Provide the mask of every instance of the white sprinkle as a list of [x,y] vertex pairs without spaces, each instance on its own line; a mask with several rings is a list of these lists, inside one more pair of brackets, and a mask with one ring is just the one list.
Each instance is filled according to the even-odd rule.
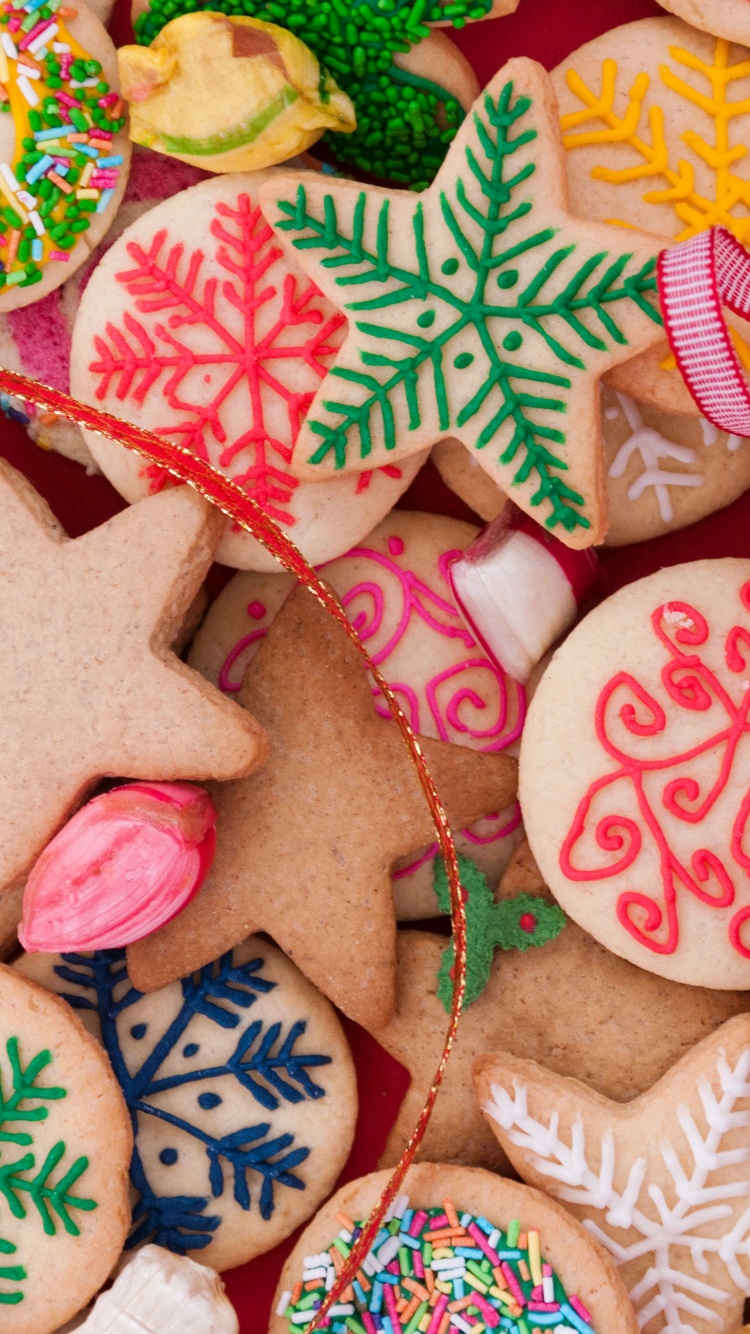
[[336,1280],[336,1273],[333,1265],[331,1265],[328,1272],[325,1282],[325,1291],[327,1292],[332,1289]]
[[43,222],[40,216],[36,210],[32,209],[29,213],[29,219],[38,237],[44,236],[46,230]]
[[325,1279],[327,1275],[327,1268],[319,1267],[321,1268],[307,1269],[303,1270],[303,1282],[321,1279]]
[[310,1324],[316,1314],[315,1310],[309,1309],[295,1314],[294,1314],[289,1317],[291,1324],[296,1325]]
[[38,201],[31,193],[23,189],[19,189],[17,195],[17,199],[27,208],[31,210],[36,208]]
[[282,1317],[284,1316],[291,1300],[291,1290],[285,1290],[282,1294],[278,1305],[276,1309],[276,1315]]
[[17,80],[17,85],[22,95],[29,105],[33,107],[39,103],[39,97],[29,80],[25,75],[20,75]]
[[16,60],[18,59],[18,52],[12,38],[8,32],[4,30],[0,35],[0,43],[6,55],[10,58]]
[[377,1254],[377,1261],[382,1268],[386,1268],[389,1263],[394,1260],[398,1252],[400,1244],[398,1236],[390,1236],[381,1246]]
[[35,53],[59,32],[59,25],[55,23],[47,28],[41,33],[29,44],[27,49],[31,52]]
[[500,1230],[496,1228],[493,1230],[488,1239],[488,1244],[491,1250],[496,1250],[501,1234]]
[[431,1260],[430,1267],[435,1273],[446,1271],[461,1273],[465,1273],[465,1260],[453,1257],[448,1259]]
[[330,1262],[330,1258],[327,1252],[320,1253],[304,1257],[303,1264],[305,1268],[313,1268],[323,1265],[327,1266]]
[[41,78],[41,72],[29,66],[19,62],[17,70],[25,75],[30,79],[37,80]]
[[461,1316],[454,1312],[450,1322],[452,1327],[461,1330],[465,1334],[471,1334],[472,1328]]
[[20,188],[19,183],[8,163],[0,162],[0,171],[7,185],[14,194],[17,194]]
[[331,1307],[329,1313],[331,1316],[338,1315],[349,1315],[354,1314],[355,1308],[353,1304],[347,1304],[335,1305]]
[[555,1301],[554,1279],[552,1275],[543,1275],[543,1300],[547,1303],[551,1303]]
[[465,1279],[466,1271],[464,1267],[451,1270],[445,1270],[440,1272],[440,1277],[441,1281],[452,1282],[457,1279]]
[[70,53],[71,49],[67,43],[59,42],[53,42],[53,51],[58,54],[65,54]]

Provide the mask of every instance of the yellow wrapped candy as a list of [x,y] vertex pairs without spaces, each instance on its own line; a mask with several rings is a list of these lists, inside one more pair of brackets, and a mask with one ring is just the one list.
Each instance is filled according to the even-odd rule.
[[117,51],[121,91],[130,105],[130,137],[133,142],[214,172],[233,172],[258,169],[280,163],[311,146],[327,128],[350,133],[356,128],[355,110],[349,98],[321,68],[311,50],[290,31],[260,19],[197,11],[168,22],[149,47],[125,46]]

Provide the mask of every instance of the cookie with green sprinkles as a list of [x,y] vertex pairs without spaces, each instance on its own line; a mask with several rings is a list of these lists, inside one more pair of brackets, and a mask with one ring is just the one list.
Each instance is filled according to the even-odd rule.
[[[312,50],[323,68],[352,99],[358,120],[354,134],[328,132],[322,141],[340,164],[411,188],[424,189],[434,177],[464,116],[466,103],[454,78],[457,53],[450,55],[431,40],[431,22],[456,26],[515,8],[517,0],[377,0],[222,0],[218,5],[206,0],[133,0],[132,16],[137,42],[148,46],[169,20],[199,9],[218,9],[229,15],[243,15],[286,26]],[[423,73],[410,67],[420,45],[426,41],[433,54],[424,57],[427,68]]]
[[280,239],[294,250],[312,280],[349,317],[347,336],[334,365],[319,387],[295,445],[291,467],[301,479],[321,478],[395,461],[450,434],[459,439],[498,485],[524,510],[574,549],[600,543],[607,530],[606,481],[602,455],[598,383],[607,370],[657,343],[663,330],[655,287],[656,260],[663,243],[646,233],[574,219],[567,211],[564,165],[555,98],[549,77],[536,62],[517,58],[497,73],[463,124],[435,181],[421,196],[312,174],[285,174],[260,188],[261,207]]
[[[486,1334],[532,1334],[552,1326],[557,1334],[637,1334],[638,1326],[632,1306],[612,1260],[570,1215],[541,1192],[479,1169],[439,1164],[423,1164],[410,1168],[371,1249],[350,1285],[334,1301],[322,1327],[332,1334]],[[269,1334],[304,1334],[331,1288],[363,1225],[389,1181],[390,1174],[382,1171],[346,1185],[332,1198],[306,1230],[285,1265],[274,1300]]]
[[115,216],[127,182],[130,158],[123,105],[118,90],[115,48],[103,26],[83,2],[70,9],[59,0],[28,0],[22,5],[0,0],[0,315],[37,301],[67,280],[99,244]]

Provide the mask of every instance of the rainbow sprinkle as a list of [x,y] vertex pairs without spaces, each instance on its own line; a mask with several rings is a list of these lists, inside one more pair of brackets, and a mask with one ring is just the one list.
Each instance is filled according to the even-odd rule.
[[64,19],[76,17],[76,11],[65,7],[61,0],[28,0],[22,4],[0,0],[0,110],[13,113],[17,147],[12,164],[0,163],[0,289],[18,285],[26,288],[42,280],[44,266],[50,262],[68,262],[68,254],[91,225],[91,215],[104,212],[114,194],[124,157],[113,150],[113,137],[125,124],[122,101],[102,77],[102,66],[78,45],[66,29]]
[[[482,1217],[459,1211],[446,1198],[441,1209],[411,1209],[408,1196],[401,1196],[393,1203],[374,1245],[357,1274],[321,1326],[335,1334],[478,1334],[494,1330],[522,1334],[550,1328],[557,1334],[594,1334],[590,1313],[576,1296],[568,1296],[550,1265],[543,1260],[539,1230],[511,1222],[505,1233]],[[291,1292],[284,1292],[276,1312],[287,1319],[290,1334],[304,1334],[322,1304],[363,1226],[338,1213],[341,1229],[328,1251],[306,1257],[302,1278]]]

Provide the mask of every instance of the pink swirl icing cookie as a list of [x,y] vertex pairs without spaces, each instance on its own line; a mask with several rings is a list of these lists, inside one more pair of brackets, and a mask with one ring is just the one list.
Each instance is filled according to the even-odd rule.
[[[260,213],[256,194],[268,172],[214,177],[167,200],[130,226],[102,259],[83,294],[73,334],[71,385],[74,395],[176,441],[232,476],[290,535],[310,561],[317,563],[340,555],[386,514],[413,479],[426,454],[363,474],[311,484],[299,483],[290,466],[293,446],[317,388],[335,359],[347,322],[279,244]],[[131,503],[164,485],[167,477],[115,443],[87,432],[87,442],[100,468]],[[276,562],[259,543],[241,531],[227,531],[217,559],[236,568],[278,571]]]
[[[446,576],[450,563],[477,534],[475,526],[442,516],[395,510],[360,544],[324,567],[325,578],[335,588],[372,657],[394,689],[415,730],[422,735],[480,750],[501,750],[518,742],[526,708],[524,688],[502,674],[475,642],[458,615]],[[293,584],[291,576],[242,573],[235,576],[215,602],[194,641],[189,663],[229,694],[237,691],[251,657]],[[517,807],[484,819],[459,835],[459,848],[479,864],[492,884],[496,882],[517,840],[520,820]],[[397,911],[402,919],[435,914],[436,904],[432,887],[432,865],[436,850],[433,846],[399,867],[394,876]],[[376,709],[384,718],[391,715],[375,690]]]

